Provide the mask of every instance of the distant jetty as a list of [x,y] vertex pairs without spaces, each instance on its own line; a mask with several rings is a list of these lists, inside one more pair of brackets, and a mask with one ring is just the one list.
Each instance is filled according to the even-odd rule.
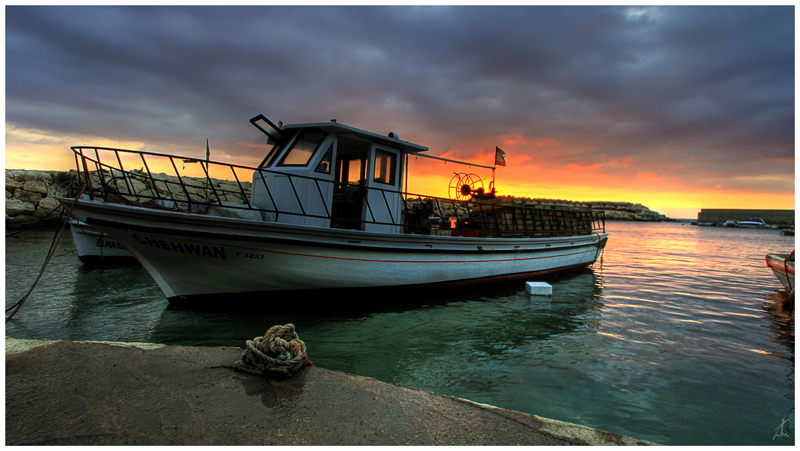
[[795,220],[795,210],[753,209],[715,209],[703,208],[698,214],[698,223],[716,225],[722,225],[727,221],[742,221],[756,217],[762,219],[768,224],[784,227],[794,226]]
[[[75,170],[67,171],[47,171],[6,169],[6,226],[14,228],[36,224],[49,225],[58,224],[61,214],[57,197],[69,196],[71,188],[77,186],[77,174]],[[652,222],[671,221],[673,220],[642,205],[628,202],[610,202],[598,201],[586,202],[552,199],[513,197],[514,201],[541,208],[589,208],[603,210],[607,220],[643,221]],[[203,196],[205,179],[196,179],[196,185],[187,187],[192,195]],[[213,180],[213,184],[223,184],[227,181]],[[249,188],[250,183],[243,183],[245,190]]]

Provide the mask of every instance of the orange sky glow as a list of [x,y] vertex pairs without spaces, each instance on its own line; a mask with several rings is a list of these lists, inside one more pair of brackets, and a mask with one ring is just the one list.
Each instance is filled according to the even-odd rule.
[[[508,165],[495,170],[495,185],[498,195],[583,201],[610,201],[640,203],[671,218],[696,219],[700,208],[786,209],[794,209],[795,197],[794,192],[747,191],[727,188],[723,185],[697,187],[679,179],[680,168],[665,167],[661,172],[641,172],[633,158],[605,158],[598,162],[574,162],[560,165],[538,160],[516,148],[537,149],[559,145],[551,140],[528,140],[520,135],[502,139]],[[110,138],[73,136],[55,137],[41,131],[20,129],[6,126],[6,169],[70,170],[76,166],[70,145],[85,144],[135,150],[151,150],[144,142],[116,141]],[[474,173],[480,177],[487,191],[492,180],[492,171],[485,168],[461,165],[428,159],[411,157],[409,163],[408,192],[439,197],[449,197],[448,188],[454,173]],[[265,146],[246,143],[234,143],[230,149],[212,147],[212,160],[235,163],[247,166],[257,165],[262,157],[256,155],[246,158],[232,156],[243,147],[255,148],[259,155],[264,152]],[[491,151],[478,152],[466,161],[481,165],[492,166],[495,152]],[[189,150],[178,148],[152,150],[157,152],[202,157],[202,145]],[[184,174],[197,176],[197,168],[189,164],[179,168]],[[428,154],[448,158],[459,159],[451,152],[438,153],[432,148]],[[125,162],[135,168],[141,166],[137,161]],[[151,168],[155,172],[164,171],[168,168]],[[219,178],[232,178],[224,174],[218,174]],[[566,153],[570,149],[558,149]]]
[[[319,123],[331,120],[384,136],[393,131],[403,140],[428,147],[430,155],[491,166],[496,146],[506,151],[507,166],[496,169],[496,190],[501,195],[552,199],[638,203],[674,219],[695,219],[703,208],[795,209],[796,68],[794,5],[728,6],[339,6],[75,6],[11,5],[6,8],[5,88],[6,167],[63,170],[74,166],[70,145],[102,146],[204,158],[207,138],[213,160],[253,166],[266,154],[264,136],[247,121],[261,113],[277,124]],[[492,171],[419,158],[410,165],[408,190],[446,197],[453,172],[476,172],[488,187]]]

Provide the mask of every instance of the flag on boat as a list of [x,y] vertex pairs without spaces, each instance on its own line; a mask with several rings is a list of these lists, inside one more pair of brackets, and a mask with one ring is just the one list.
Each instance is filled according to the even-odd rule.
[[506,162],[504,158],[505,152],[498,147],[496,147],[495,164],[495,166],[506,166]]

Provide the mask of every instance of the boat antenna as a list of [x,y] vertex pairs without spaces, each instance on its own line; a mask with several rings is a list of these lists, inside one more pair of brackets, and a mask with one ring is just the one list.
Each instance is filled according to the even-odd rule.
[[455,160],[449,159],[413,152],[409,152],[407,153],[413,155],[416,157],[421,157],[454,163],[470,166],[474,166],[493,170],[496,169],[492,166],[488,166]]

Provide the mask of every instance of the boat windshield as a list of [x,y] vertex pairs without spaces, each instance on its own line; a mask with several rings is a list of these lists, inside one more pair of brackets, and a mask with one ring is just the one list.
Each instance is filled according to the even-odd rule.
[[286,153],[280,161],[279,166],[306,166],[326,134],[323,130],[305,130],[300,133],[290,150]]
[[263,168],[277,166],[286,166],[301,167],[307,165],[323,140],[327,133],[320,129],[307,129],[291,135],[281,137],[276,143],[262,162],[259,167]]

